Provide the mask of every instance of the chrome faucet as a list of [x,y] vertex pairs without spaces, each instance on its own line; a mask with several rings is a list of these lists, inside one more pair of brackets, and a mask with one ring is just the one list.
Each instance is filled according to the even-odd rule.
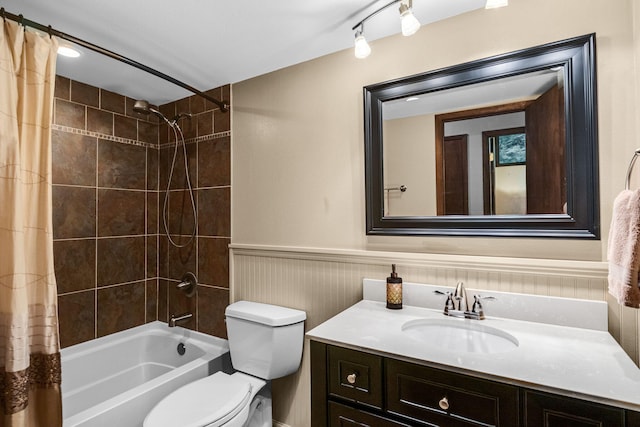
[[175,327],[177,322],[181,321],[186,320],[192,317],[194,315],[191,313],[187,313],[182,315],[178,316],[171,315],[170,318],[168,325],[170,327]]
[[480,300],[494,300],[494,297],[482,297],[479,295],[474,295],[474,301],[471,310],[469,308],[469,302],[464,284],[460,280],[457,284],[453,294],[450,292],[435,291],[436,294],[446,295],[445,308],[444,306],[443,314],[449,316],[461,318],[480,320],[485,319],[483,307]]

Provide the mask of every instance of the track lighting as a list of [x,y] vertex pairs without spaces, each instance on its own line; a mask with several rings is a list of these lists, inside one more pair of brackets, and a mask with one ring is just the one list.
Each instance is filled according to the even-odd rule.
[[415,34],[419,30],[421,25],[417,18],[413,14],[411,9],[412,7],[412,0],[406,1],[408,2],[402,1],[399,8],[401,23],[402,34],[405,36],[409,36]]
[[498,8],[506,6],[508,6],[508,0],[487,0],[485,5],[485,9],[491,9]]
[[409,36],[418,31],[421,25],[412,12],[412,0],[394,0],[378,9],[366,17],[352,28],[352,30],[357,30],[355,34],[355,54],[356,58],[365,58],[370,55],[371,49],[363,35],[364,22],[389,7],[399,2],[401,3],[399,10],[400,14],[402,35]]
[[356,32],[355,39],[355,54],[356,58],[362,59],[367,57],[371,54],[371,49],[365,38],[363,34],[363,25],[361,25],[359,31]]

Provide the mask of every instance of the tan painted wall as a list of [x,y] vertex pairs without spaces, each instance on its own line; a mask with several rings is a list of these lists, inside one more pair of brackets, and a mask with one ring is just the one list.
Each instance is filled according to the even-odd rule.
[[[508,8],[488,11],[482,9],[424,27],[413,37],[394,36],[372,43],[373,54],[365,60],[357,60],[350,49],[242,82],[234,85],[233,134],[233,242],[244,243],[380,250],[404,250],[442,253],[594,260],[603,260],[613,196],[622,188],[626,164],[635,146],[635,83],[630,77],[633,69],[632,2],[620,0],[513,0]],[[585,241],[555,240],[551,246],[546,239],[519,239],[411,237],[366,237],[365,232],[362,86],[369,84],[591,32],[597,32],[601,204],[603,241]]]
[[[256,257],[231,250],[231,299],[245,298],[305,309],[310,317],[306,328],[314,326],[361,298],[359,281],[366,275],[384,278],[391,260],[395,260],[405,271],[417,263],[423,267],[404,277],[416,281],[433,281],[443,285],[460,280],[482,282],[477,286],[508,291],[605,300],[609,303],[610,331],[637,363],[640,351],[640,317],[636,310],[619,308],[606,294],[606,246],[613,199],[623,187],[626,168],[637,141],[640,125],[636,123],[639,77],[636,64],[640,64],[640,42],[633,37],[640,19],[639,0],[511,0],[508,8],[490,11],[480,10],[424,27],[413,37],[394,36],[372,43],[373,54],[365,60],[357,60],[350,49],[233,85],[232,141],[232,247],[249,246],[265,252]],[[592,32],[597,33],[600,194],[602,239],[598,241],[528,239],[413,237],[366,237],[365,231],[364,164],[362,86]],[[308,426],[309,387],[307,356],[298,375],[274,383],[274,418],[295,427]],[[509,267],[506,274],[496,274],[485,262],[464,255],[550,259],[546,261],[522,260],[531,266],[525,269],[516,259],[493,258]],[[461,268],[438,270],[441,254],[451,254],[449,259]],[[640,173],[636,173],[632,185],[640,188]],[[523,280],[520,271],[528,271],[532,278]],[[538,265],[549,271],[537,276]],[[567,260],[593,261],[576,265]],[[466,270],[469,263],[473,263],[473,273]],[[294,253],[281,258],[278,252]],[[586,280],[576,278],[584,271]],[[547,274],[559,279],[546,279]]]

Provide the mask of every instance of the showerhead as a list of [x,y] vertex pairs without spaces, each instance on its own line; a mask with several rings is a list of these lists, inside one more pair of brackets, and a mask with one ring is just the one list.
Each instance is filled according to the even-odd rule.
[[150,105],[148,101],[144,100],[136,100],[133,107],[133,110],[138,113],[148,115],[152,113],[156,115],[162,119],[168,122],[165,116],[159,111]]

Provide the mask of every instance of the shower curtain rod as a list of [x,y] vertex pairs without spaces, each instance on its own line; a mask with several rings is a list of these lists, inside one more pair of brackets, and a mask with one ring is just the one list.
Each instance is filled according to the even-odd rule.
[[55,36],[86,48],[149,73],[183,88],[214,103],[220,108],[222,112],[227,112],[229,107],[228,102],[218,100],[195,88],[166,74],[126,57],[84,40],[57,30],[50,26],[45,26],[41,24],[27,19],[22,15],[17,15],[7,12],[4,8],[0,8],[0,16],[4,19],[10,19],[26,27],[28,26],[47,33],[51,36]]

